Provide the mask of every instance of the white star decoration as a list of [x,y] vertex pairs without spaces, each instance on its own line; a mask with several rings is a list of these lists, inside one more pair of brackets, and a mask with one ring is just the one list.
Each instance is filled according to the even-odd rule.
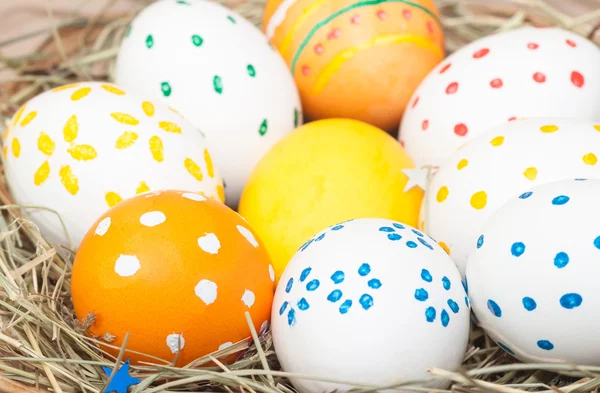
[[[409,178],[404,189],[404,192],[407,192],[416,186],[421,188],[422,190],[426,189],[429,167],[424,167],[420,168],[403,169],[402,172]],[[431,168],[431,174],[433,175],[437,170],[437,168]]]

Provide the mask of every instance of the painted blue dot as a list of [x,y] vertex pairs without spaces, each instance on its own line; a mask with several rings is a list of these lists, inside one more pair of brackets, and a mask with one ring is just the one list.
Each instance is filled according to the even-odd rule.
[[594,246],[598,249],[600,249],[600,236],[599,236],[595,238],[594,242]]
[[308,267],[303,270],[300,276],[300,282],[304,282],[310,273],[312,269],[313,268]]
[[363,308],[363,309],[367,310],[373,306],[373,297],[367,294],[363,294],[360,298],[359,302]]
[[420,237],[418,237],[417,240],[423,245],[431,250],[433,250],[433,247],[424,239]]
[[337,302],[342,296],[342,291],[338,289],[336,289],[329,294],[327,298],[330,302]]
[[306,299],[305,298],[301,298],[298,302],[297,305],[299,309],[303,311],[307,310],[310,306]]
[[414,296],[416,300],[422,301],[426,301],[428,298],[428,292],[423,288],[419,288],[421,289],[416,289],[415,292]]
[[470,308],[470,303],[468,297],[469,296],[465,296],[464,300],[465,302],[465,306],[466,304],[467,308]]
[[516,242],[512,244],[511,249],[511,254],[516,257],[520,257],[524,252],[526,247],[525,247],[524,243],[520,242]]
[[311,239],[310,239],[305,243],[304,244],[300,249],[300,251],[304,251],[313,241],[312,237]]
[[459,305],[453,300],[452,299],[448,299],[447,303],[449,307],[453,313],[458,313],[459,309]]
[[279,310],[279,315],[284,315],[282,314],[286,311],[288,304],[288,302],[286,301],[284,301]]
[[588,179],[584,178],[576,178],[575,181],[585,181]]
[[582,296],[576,293],[570,293],[563,295],[560,299],[560,303],[562,307],[568,309],[572,309],[578,307],[582,304]]
[[287,315],[288,325],[290,326],[294,326],[296,322],[295,313],[295,312],[294,308],[290,308]]
[[442,309],[441,316],[441,321],[443,326],[446,327],[448,326],[450,319],[449,315],[445,309]]
[[384,232],[395,232],[394,228],[390,227],[381,227],[380,226],[379,231]]
[[554,258],[554,265],[558,268],[564,268],[569,262],[569,257],[567,253],[560,251],[562,252],[557,253],[555,257]]
[[516,354],[511,349],[501,342],[497,342],[498,346],[508,353],[514,356]]
[[368,286],[373,289],[379,289],[382,285],[381,281],[379,279],[375,278],[372,279],[368,281]]
[[533,193],[534,192],[529,191],[524,193],[519,196],[520,199],[526,199],[530,197]]
[[412,248],[416,248],[417,246],[417,244],[416,243],[412,241],[408,241],[406,244],[407,247]]
[[402,237],[402,236],[396,233],[391,233],[387,235],[388,239],[394,241],[400,240]]
[[467,293],[468,295],[468,280],[466,274],[463,282],[461,279],[461,283],[466,294]]
[[451,283],[449,279],[445,276],[442,279],[442,284],[444,288],[444,289],[449,290],[451,287]]
[[415,229],[412,229],[412,232],[418,236],[422,237],[424,236],[423,233],[422,233],[419,231]]
[[498,304],[494,301],[490,299],[487,302],[487,306],[490,311],[493,315],[497,317],[501,317],[502,315],[502,311]]
[[432,282],[432,276],[428,270],[426,269],[422,269],[421,273],[421,277],[424,281],[428,282]]
[[358,272],[360,276],[364,277],[370,273],[371,269],[370,265],[367,263],[363,263],[359,268]]
[[325,237],[325,233],[324,233],[320,235],[314,240],[316,241],[320,241]]
[[435,308],[430,306],[425,311],[426,321],[428,322],[432,322],[435,320],[436,316],[436,312]]
[[310,291],[314,291],[315,290],[319,287],[320,283],[318,279],[314,279],[309,282],[308,282],[306,286],[306,290]]
[[331,230],[336,231],[341,229],[345,226],[341,225],[337,225],[333,227],[332,226]]
[[526,310],[531,311],[535,310],[537,306],[537,304],[533,298],[529,297],[523,297],[522,302],[523,306]]
[[563,205],[567,203],[570,199],[569,197],[564,195],[561,195],[554,198],[553,197],[552,204],[555,205]]
[[480,236],[477,241],[477,247],[478,249],[482,247],[484,243],[484,235],[480,235]]
[[401,224],[397,223],[394,223],[392,224],[395,228],[400,229],[405,229],[405,226]]
[[343,282],[345,278],[345,274],[343,271],[339,271],[339,270],[332,274],[331,279],[335,284],[338,284]]
[[285,289],[286,293],[289,293],[291,290],[293,286],[293,278],[290,278],[287,283]]
[[554,349],[554,345],[548,340],[538,340],[537,343],[538,347],[544,350],[548,350],[547,351]]
[[349,310],[352,305],[352,300],[348,299],[341,304],[339,308],[339,312],[342,314],[346,314]]

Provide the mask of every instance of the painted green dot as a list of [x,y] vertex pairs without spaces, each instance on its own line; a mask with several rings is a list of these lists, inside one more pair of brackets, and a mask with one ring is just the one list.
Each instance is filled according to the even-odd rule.
[[186,5],[191,5],[188,1],[182,0],[177,0],[177,4]]
[[256,72],[255,68],[251,65],[249,64],[247,67],[248,74],[252,77],[255,77],[256,73]]
[[153,37],[152,35],[148,35],[146,39],[146,45],[149,49],[153,47],[154,43]]
[[222,94],[223,90],[223,84],[222,80],[220,76],[216,75],[213,79],[213,85],[215,92],[219,93],[217,94]]
[[125,37],[129,37],[131,33],[132,29],[132,26],[130,25],[127,30],[125,36]]
[[203,39],[198,35],[193,35],[192,37],[192,41],[195,46],[198,47],[202,45],[203,41]]
[[261,124],[259,129],[259,133],[262,137],[263,136],[266,134],[268,126],[267,123],[267,119],[264,119]]
[[229,21],[235,24],[236,22],[236,20],[231,16],[229,16],[227,17]]
[[169,83],[167,82],[162,82],[161,84],[161,88],[162,92],[165,97],[169,97],[171,95],[172,91],[172,89]]
[[298,127],[299,117],[299,112],[297,108],[294,108],[294,127]]

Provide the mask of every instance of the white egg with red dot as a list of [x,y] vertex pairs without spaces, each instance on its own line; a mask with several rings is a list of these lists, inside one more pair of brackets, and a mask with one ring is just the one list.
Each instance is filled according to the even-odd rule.
[[600,75],[597,71],[600,67],[600,50],[594,43],[579,35],[559,28],[544,28],[524,27],[481,38],[461,48],[441,62],[422,82],[414,93],[403,117],[398,138],[418,166],[426,165],[439,166],[465,143],[491,127],[519,118],[550,117],[580,118],[600,121]]

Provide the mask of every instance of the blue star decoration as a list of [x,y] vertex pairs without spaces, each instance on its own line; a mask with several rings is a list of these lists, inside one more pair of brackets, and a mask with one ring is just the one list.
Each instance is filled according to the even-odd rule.
[[[113,378],[108,386],[104,390],[105,393],[113,392],[122,393],[127,393],[128,388],[133,385],[139,384],[141,381],[140,379],[134,378],[129,375],[129,367],[131,361],[127,360],[122,367],[117,370]],[[102,366],[102,369],[109,378],[113,370],[111,368]]]

